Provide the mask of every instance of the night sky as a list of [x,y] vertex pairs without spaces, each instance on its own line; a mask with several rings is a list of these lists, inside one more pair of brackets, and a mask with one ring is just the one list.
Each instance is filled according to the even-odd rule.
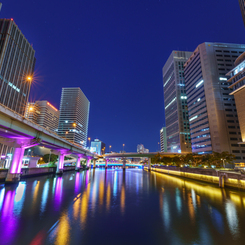
[[88,136],[93,139],[98,138],[106,143],[107,147],[112,144],[112,151],[121,151],[124,143],[126,151],[136,151],[137,144],[143,144],[151,151],[158,151],[159,132],[164,122],[164,110],[162,76],[162,68],[172,50],[194,51],[197,45],[206,41],[213,42],[245,43],[245,32],[238,2],[237,0],[190,0],[186,1],[180,0],[75,0],[72,1],[50,0],[36,1],[32,0],[2,0],[1,18],[13,18],[36,52],[35,81],[31,89],[30,100],[47,100],[59,109],[61,88],[71,86],[80,87],[90,102],[90,112]]

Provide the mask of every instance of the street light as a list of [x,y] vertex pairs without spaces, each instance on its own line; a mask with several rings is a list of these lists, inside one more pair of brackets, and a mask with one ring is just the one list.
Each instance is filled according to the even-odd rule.
[[109,148],[110,150],[108,151],[111,151],[111,147],[112,147],[110,144]]
[[[27,82],[30,82],[31,84],[32,80],[32,77],[31,76],[27,76],[26,78]],[[29,98],[30,91],[31,85],[30,83],[29,87],[28,92],[28,97],[26,98]]]
[[225,163],[224,162],[226,159],[221,158],[221,159],[223,162],[223,166],[225,169]]
[[89,144],[90,146],[90,142],[91,138],[89,136],[88,138]]
[[123,151],[124,153],[124,148],[125,144],[123,144]]

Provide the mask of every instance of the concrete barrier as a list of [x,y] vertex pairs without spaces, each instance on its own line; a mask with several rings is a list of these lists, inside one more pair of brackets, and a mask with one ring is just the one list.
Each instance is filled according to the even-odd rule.
[[[233,188],[245,190],[245,174],[243,174],[239,172],[232,172],[219,170],[211,169],[202,169],[174,167],[151,167],[151,171],[159,172],[160,173],[172,175],[195,180],[200,181],[206,182],[218,185],[220,187],[231,187]],[[148,170],[148,166],[143,169]]]
[[[38,168],[22,168],[21,173],[21,178],[25,178],[39,176],[41,175],[54,174],[56,173],[56,167],[42,167]],[[3,182],[5,181],[8,171],[8,169],[3,169],[1,170],[0,171],[0,181]],[[75,166],[64,166],[64,172],[69,171],[73,171],[75,170]]]

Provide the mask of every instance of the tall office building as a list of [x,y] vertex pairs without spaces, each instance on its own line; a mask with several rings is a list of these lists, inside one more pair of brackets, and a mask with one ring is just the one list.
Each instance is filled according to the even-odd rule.
[[164,101],[165,107],[166,132],[167,138],[167,152],[191,152],[191,146],[188,115],[187,102],[185,83],[184,74],[184,65],[192,53],[183,51],[172,51],[172,52],[164,66],[162,70],[163,76]]
[[192,147],[192,151],[200,154],[204,153],[219,152],[227,151],[235,155],[238,161],[242,159],[245,155],[241,151],[237,143],[241,141],[241,137],[234,98],[234,96],[228,94],[231,92],[230,85],[225,75],[229,71],[234,67],[234,62],[240,54],[244,52],[245,48],[245,45],[221,43],[210,43],[206,42],[199,45],[185,64],[185,77],[189,117],[191,137]]
[[244,24],[245,26],[245,0],[238,0],[239,2],[241,12]]
[[163,152],[167,152],[167,140],[166,131],[166,127],[162,127],[160,131],[160,151]]
[[31,45],[24,36],[12,19],[0,19],[0,103],[22,115],[24,115],[26,106],[28,101],[29,94],[34,70],[35,62],[35,56],[34,58],[35,51]]
[[82,145],[86,147],[87,143],[87,139],[88,125],[89,117],[90,103],[89,101],[80,88],[76,87],[70,87],[68,88],[62,88],[62,92],[60,106],[60,114],[58,130],[58,134],[68,139],[69,140]]
[[59,115],[60,113],[58,109],[57,109],[51,104],[47,101],[43,100],[45,101],[37,101],[34,103],[28,103],[27,107],[26,108],[26,112],[25,116],[34,122],[46,128],[47,129],[54,131],[58,131]]
[[235,66],[227,75],[229,78],[227,82],[227,83],[231,84],[229,88],[233,89],[233,91],[229,94],[234,95],[235,99],[238,116],[241,133],[242,142],[244,143],[241,147],[245,147],[245,97],[245,52],[240,56],[239,56],[235,62]]
[[91,152],[94,152],[100,155],[105,153],[106,146],[104,142],[100,141],[99,139],[95,139],[95,140],[91,142]]

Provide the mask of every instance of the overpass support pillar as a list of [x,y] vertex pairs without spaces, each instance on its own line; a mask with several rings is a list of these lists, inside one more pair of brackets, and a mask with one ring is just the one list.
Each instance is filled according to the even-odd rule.
[[151,171],[151,158],[148,158],[148,171]]
[[93,169],[97,168],[96,167],[96,159],[93,159]]
[[87,166],[90,170],[91,168],[91,159],[89,158],[87,158]]
[[108,165],[109,159],[105,159],[105,169],[109,168],[108,167]]
[[126,167],[126,158],[123,158],[123,171],[125,171]]
[[61,175],[63,174],[64,164],[64,160],[65,154],[63,153],[59,153],[59,156],[57,166],[56,174]]
[[6,183],[14,183],[19,181],[20,179],[22,163],[22,161],[24,154],[25,148],[23,147],[19,147],[21,148],[15,148],[14,150],[12,159],[9,170],[8,171],[6,179]]
[[76,165],[76,169],[74,170],[79,171],[81,167],[81,156],[78,156],[77,159]]

